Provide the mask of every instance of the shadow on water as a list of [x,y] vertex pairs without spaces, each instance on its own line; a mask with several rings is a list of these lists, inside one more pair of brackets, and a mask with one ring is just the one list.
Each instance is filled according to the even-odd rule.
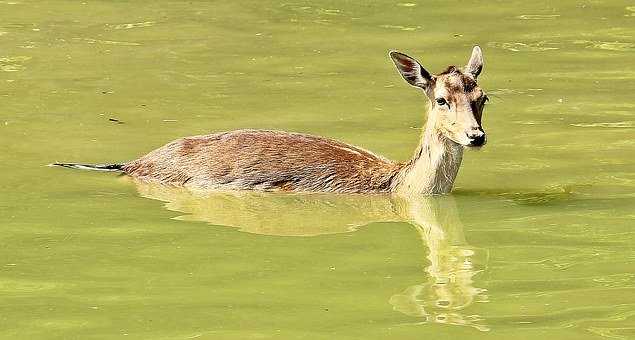
[[486,290],[474,287],[473,278],[487,262],[484,252],[469,246],[465,241],[462,224],[459,218],[454,198],[450,196],[405,198],[385,195],[274,194],[254,192],[216,193],[193,192],[183,189],[143,183],[136,183],[140,196],[165,202],[166,209],[182,213],[178,220],[203,221],[211,224],[234,227],[244,232],[266,235],[285,236],[312,236],[351,232],[371,223],[380,222],[404,222],[414,226],[423,244],[428,250],[426,271],[428,275],[426,282],[408,287],[392,296],[389,301],[394,310],[418,319],[417,323],[434,323],[469,326],[485,332],[489,328],[480,316],[465,312],[475,302],[487,302]]
[[563,185],[550,187],[540,191],[533,191],[525,189],[510,190],[512,189],[504,190],[480,189],[467,191],[457,190],[452,194],[456,196],[471,196],[492,198],[501,199],[513,202],[519,205],[535,206],[546,205],[554,205],[562,203],[567,203],[572,201],[581,199],[581,189],[585,189],[591,186],[581,186]]

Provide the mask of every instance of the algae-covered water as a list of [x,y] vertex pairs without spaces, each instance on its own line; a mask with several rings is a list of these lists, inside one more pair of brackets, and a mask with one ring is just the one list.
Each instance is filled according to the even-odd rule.
[[[365,2],[339,1],[0,1],[0,339],[635,339],[635,264],[635,8],[631,1],[387,1]],[[486,66],[479,82],[491,98],[483,119],[489,142],[480,152],[467,152],[453,194],[444,197],[403,199],[385,196],[239,193],[209,194],[148,185],[110,174],[45,167],[53,161],[114,162],[131,160],[177,137],[241,128],[264,128],[304,132],[340,139],[398,160],[406,160],[415,148],[426,110],[424,97],[405,84],[386,55],[391,48],[416,56],[431,72],[466,62],[474,43],[482,45]]]

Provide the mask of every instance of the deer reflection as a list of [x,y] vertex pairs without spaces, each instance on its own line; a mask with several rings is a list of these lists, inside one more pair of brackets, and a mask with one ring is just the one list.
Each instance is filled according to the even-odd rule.
[[416,228],[423,242],[429,250],[427,257],[430,263],[426,270],[430,276],[428,282],[411,286],[402,292],[391,297],[390,302],[396,310],[408,315],[422,318],[424,322],[429,322],[470,326],[482,331],[490,330],[480,316],[463,314],[464,310],[475,302],[487,302],[488,298],[484,289],[473,287],[473,276],[482,270],[478,268],[486,263],[487,258],[481,258],[484,254],[466,244],[463,232],[463,227],[457,213],[456,205],[453,198],[449,196],[443,197],[420,197],[406,200],[404,207],[409,210],[401,215]]
[[471,247],[465,242],[462,223],[459,219],[455,202],[451,196],[437,197],[400,197],[384,195],[275,194],[251,192],[215,193],[191,191],[184,189],[137,182],[137,188],[141,196],[165,202],[166,209],[182,213],[177,219],[208,222],[212,224],[235,227],[245,232],[281,236],[312,236],[348,232],[374,222],[406,222],[415,227],[423,243],[429,251],[427,257],[429,264],[426,270],[429,275],[428,282],[414,285],[391,297],[389,301],[395,311],[420,319],[416,322],[426,322],[470,326],[482,331],[489,329],[479,316],[466,313],[473,303],[487,301],[485,290],[474,287],[473,278],[480,270],[478,266],[486,262],[482,253]]

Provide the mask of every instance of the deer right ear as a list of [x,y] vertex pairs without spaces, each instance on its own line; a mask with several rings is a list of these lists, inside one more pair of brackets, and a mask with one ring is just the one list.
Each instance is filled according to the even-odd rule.
[[395,51],[391,51],[389,54],[402,77],[411,85],[416,87],[425,88],[430,84],[433,79],[429,72],[424,69],[417,60],[402,53]]

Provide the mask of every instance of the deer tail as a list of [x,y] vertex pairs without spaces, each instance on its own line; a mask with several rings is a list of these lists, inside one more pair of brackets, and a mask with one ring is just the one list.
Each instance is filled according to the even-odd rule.
[[48,166],[57,166],[74,169],[85,170],[101,171],[110,172],[118,172],[123,171],[123,164],[94,164],[96,165],[91,164],[69,163],[53,163]]

